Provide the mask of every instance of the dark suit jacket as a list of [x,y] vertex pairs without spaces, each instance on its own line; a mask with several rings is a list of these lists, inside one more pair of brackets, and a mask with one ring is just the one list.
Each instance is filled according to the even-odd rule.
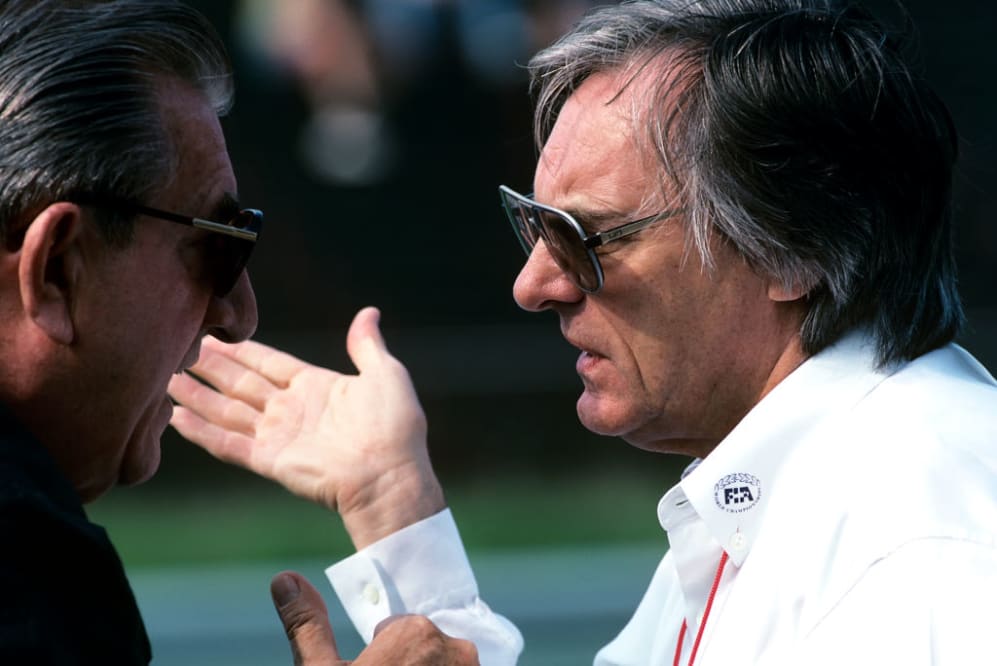
[[13,666],[86,665],[106,666],[148,664],[152,655],[141,617],[118,555],[102,528],[88,521],[78,497],[47,451],[16,423],[5,408],[0,405],[0,664]]

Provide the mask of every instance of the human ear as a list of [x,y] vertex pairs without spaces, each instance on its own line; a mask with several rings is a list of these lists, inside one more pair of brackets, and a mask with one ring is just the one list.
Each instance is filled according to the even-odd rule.
[[19,291],[25,314],[56,343],[69,344],[75,339],[75,329],[72,314],[73,294],[78,285],[81,265],[79,243],[84,220],[79,206],[71,203],[59,202],[50,205],[37,214],[25,231],[18,268]]

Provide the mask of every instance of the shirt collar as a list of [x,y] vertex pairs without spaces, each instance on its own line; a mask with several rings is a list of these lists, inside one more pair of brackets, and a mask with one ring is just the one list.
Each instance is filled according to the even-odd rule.
[[711,535],[727,552],[732,563],[740,567],[746,558],[761,526],[769,496],[783,462],[795,446],[825,421],[850,408],[898,368],[877,369],[874,340],[862,332],[852,332],[831,347],[808,359],[763,398],[709,455],[687,470],[681,481],[663,497],[658,506],[659,521],[666,531],[675,524],[680,509],[691,505]]

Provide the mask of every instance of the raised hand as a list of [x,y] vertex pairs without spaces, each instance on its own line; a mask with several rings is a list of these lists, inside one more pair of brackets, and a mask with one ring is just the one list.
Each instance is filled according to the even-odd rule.
[[360,373],[344,374],[312,365],[283,352],[255,342],[227,345],[207,336],[202,343],[201,357],[190,372],[212,385],[208,386],[185,374],[174,376],[168,391],[177,402],[171,423],[182,435],[220,459],[279,482],[294,493],[340,513],[357,549],[440,510],[445,506],[441,490],[430,463],[426,446],[427,423],[406,370],[387,350],[378,327],[379,311],[368,307],[356,315],[347,335],[347,352]]

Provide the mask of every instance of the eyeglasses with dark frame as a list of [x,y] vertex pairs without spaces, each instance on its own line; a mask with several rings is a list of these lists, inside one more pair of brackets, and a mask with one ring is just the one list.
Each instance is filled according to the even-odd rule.
[[578,288],[589,294],[597,293],[604,286],[604,273],[595,248],[637,233],[658,221],[681,213],[681,209],[667,210],[622,224],[607,230],[588,235],[572,215],[562,210],[535,202],[531,195],[521,195],[505,185],[500,185],[499,191],[502,204],[515,233],[528,257],[539,239],[543,239],[554,260]]
[[81,204],[108,208],[126,214],[139,214],[196,228],[218,235],[210,270],[214,294],[220,298],[231,292],[246,266],[261,232],[264,214],[258,209],[241,209],[224,223],[163,210],[147,206],[122,198],[87,195],[75,195],[68,200]]

